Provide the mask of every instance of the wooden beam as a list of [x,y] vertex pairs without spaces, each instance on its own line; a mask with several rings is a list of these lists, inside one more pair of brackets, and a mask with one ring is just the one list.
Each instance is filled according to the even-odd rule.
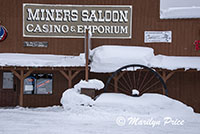
[[172,77],[172,75],[176,72],[174,71],[171,72],[167,75],[166,80],[167,80]]
[[69,77],[65,72],[66,71],[60,70],[59,71],[67,80],[71,79]]
[[24,79],[30,75],[33,71],[34,70],[29,70],[24,76],[24,70],[20,70],[20,74],[18,74],[15,70],[11,70],[11,71],[20,81],[20,86],[19,101],[19,105],[23,107],[23,100],[24,86]]
[[70,88],[72,88],[72,70],[68,70],[68,77],[69,75],[68,86]]
[[20,77],[21,75],[20,80],[20,90],[19,101],[19,105],[23,107],[23,98],[24,84],[24,70],[21,70],[20,73]]
[[71,80],[72,77],[72,70],[68,70],[68,75]]
[[167,74],[165,70],[163,70],[162,73],[161,77],[162,77],[165,83],[166,83],[169,78],[171,78],[176,71],[172,71]]
[[118,76],[115,76],[118,81],[124,74],[126,72],[125,71],[121,72]]
[[89,41],[88,38],[89,40],[89,31],[90,30],[86,29],[86,33],[85,42],[85,58],[86,62],[85,69],[85,80],[88,81],[89,74],[88,69],[89,71],[88,63],[89,65],[89,58],[88,60],[89,56],[89,43],[88,45]]
[[11,70],[11,71],[20,81],[21,77],[20,74],[18,74],[15,70]]
[[65,71],[61,70],[59,70],[62,75],[68,80],[68,88],[72,88],[72,81],[71,70],[68,70],[69,74],[67,76],[67,73]]
[[85,70],[85,66],[75,67],[53,67],[53,70],[52,69],[52,67],[30,67],[32,66],[28,67],[19,67],[7,66],[3,67],[5,66],[1,66],[0,69],[1,70],[14,70],[18,71],[22,70],[27,71],[32,69],[35,70],[40,71],[38,70],[46,71],[53,71],[66,70],[72,69],[73,70]]
[[81,71],[82,70],[78,70],[72,75],[72,79],[74,79]]
[[30,75],[33,71],[33,69],[29,70],[25,75],[24,73],[23,79],[24,79]]

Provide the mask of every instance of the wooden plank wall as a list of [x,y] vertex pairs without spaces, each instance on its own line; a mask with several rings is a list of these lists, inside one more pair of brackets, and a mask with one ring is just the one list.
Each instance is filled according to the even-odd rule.
[[[159,17],[160,4],[160,0],[96,0],[47,0],[0,0],[1,5],[0,12],[0,24],[5,26],[8,31],[8,37],[5,41],[0,43],[0,52],[9,52],[32,53],[64,54],[71,55],[77,55],[81,52],[83,52],[83,39],[77,39],[69,38],[65,39],[59,38],[24,38],[22,35],[22,20],[23,16],[22,9],[22,4],[25,3],[64,4],[95,5],[133,5],[133,12],[132,16],[133,20],[132,31],[132,39],[92,39],[92,48],[102,45],[125,45],[142,46],[146,46],[154,48],[156,54],[174,55],[185,56],[200,56],[200,52],[195,51],[194,41],[200,39],[200,19],[187,19],[165,20],[160,20]],[[163,43],[145,44],[144,41],[144,30],[171,30],[173,37],[173,42],[170,44]],[[48,48],[26,48],[22,45],[24,41],[47,41],[49,45]]]
[[169,90],[169,96],[180,101],[181,101],[189,106],[193,107],[195,111],[200,113],[200,81],[199,83],[200,77],[200,72],[176,72],[167,82],[168,92]]
[[[0,24],[5,26],[8,31],[8,38],[4,41],[0,43],[0,52],[27,53],[61,54],[70,55],[77,55],[83,51],[83,39],[79,39],[41,38],[24,38],[22,35],[22,3],[35,3],[58,4],[100,5],[133,5],[133,12],[132,16],[133,20],[132,31],[132,39],[92,39],[92,48],[102,45],[121,45],[142,46],[146,46],[154,48],[156,54],[162,54],[176,56],[200,56],[200,52],[195,50],[195,46],[192,44],[196,40],[200,40],[200,19],[190,19],[160,20],[159,17],[159,0],[72,0],[11,0],[0,0],[1,5],[0,12]],[[200,72],[183,72],[181,73],[176,73],[167,83],[169,91],[169,95],[172,97],[182,101],[187,104],[193,106],[197,112],[200,112],[200,101],[199,97],[200,91],[199,92],[200,83],[199,81],[200,77]],[[51,97],[38,96],[38,98],[30,95],[24,96],[25,102],[24,100],[25,105],[42,106],[52,104],[58,104],[61,94],[64,90],[66,82],[64,78],[60,74],[56,74],[54,83],[57,83],[55,89],[57,93]],[[173,42],[170,44],[163,43],[147,44],[144,43],[144,30],[150,31],[161,30],[172,30]],[[23,47],[23,41],[47,41],[49,45],[48,48],[27,48]],[[92,74],[91,78],[100,78],[105,82],[109,75],[98,74]],[[51,102],[53,98],[57,99],[55,102]],[[77,77],[76,82],[77,82],[81,79]]]

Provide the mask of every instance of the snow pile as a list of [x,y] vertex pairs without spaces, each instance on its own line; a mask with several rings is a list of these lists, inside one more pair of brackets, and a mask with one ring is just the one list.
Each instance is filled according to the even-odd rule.
[[85,66],[85,59],[84,55],[76,56],[72,56],[56,55],[38,54],[29,54],[11,53],[0,53],[0,66],[12,66],[29,67],[63,67],[80,66]]
[[154,55],[153,50],[152,48],[145,47],[125,46],[101,46],[92,50],[92,62],[90,66],[92,72],[100,72],[102,73],[113,72],[122,67],[126,65],[135,64],[141,64],[149,67],[166,69],[170,70],[183,69],[187,70],[190,69],[195,69],[200,70],[200,57],[194,56],[174,56]]
[[80,106],[92,106],[94,104],[94,100],[90,97],[83,94],[80,94],[81,88],[90,88],[94,89],[99,90],[103,88],[104,88],[104,83],[102,81],[95,79],[90,79],[92,80],[88,80],[88,82],[87,82],[83,80],[82,80],[77,84],[73,87],[75,88],[68,89],[64,92],[62,96],[61,101],[60,101],[64,108],[64,109],[68,110],[72,109],[75,110],[75,109],[79,110]]
[[138,90],[134,89],[133,91],[132,89],[132,95],[135,96],[139,96],[139,94],[140,94]]
[[186,70],[191,69],[195,69],[200,70],[200,57],[186,57],[170,56],[158,55],[153,58],[152,58],[150,62],[151,62],[151,67],[160,68],[171,70],[174,70],[184,68]]
[[163,19],[169,19],[186,18],[200,18],[200,13],[199,15],[200,9],[200,4],[199,0],[161,0],[160,11],[160,18]]
[[110,113],[119,113],[122,115],[146,115],[155,116],[153,115],[162,116],[169,116],[173,117],[174,116],[178,117],[183,116],[193,115],[194,113],[192,108],[187,106],[181,102],[172,99],[166,96],[158,94],[146,93],[139,97],[134,97],[123,94],[117,93],[106,93],[102,94],[97,98],[95,102],[95,106],[100,108],[101,107],[104,111],[108,111]]
[[74,86],[74,88],[80,90],[82,88],[89,88],[99,90],[104,88],[104,83],[102,81],[95,79],[92,79],[88,80],[88,82],[84,80],[82,80],[77,84]]
[[[64,110],[69,112],[72,111],[75,113],[79,113],[84,111],[88,111],[85,113],[90,113],[90,115],[97,115],[101,116],[106,119],[108,115],[110,119],[120,115],[127,116],[132,115],[136,115],[143,116],[150,115],[154,117],[154,115],[163,117],[167,116],[174,117],[174,116],[178,117],[182,116],[186,117],[189,115],[193,115],[194,113],[192,108],[187,106],[181,102],[175,100],[163,95],[150,93],[146,93],[139,97],[134,97],[119,93],[104,93],[99,96],[95,101],[89,97],[80,93],[80,89],[83,88],[81,85],[82,85],[86,88],[93,88],[95,84],[93,83],[102,83],[98,80],[90,80],[93,82],[88,82],[86,87],[85,81],[81,81],[72,88],[65,91],[62,96],[61,101],[62,106],[63,104]],[[98,85],[94,87],[99,87]],[[88,118],[88,115],[85,117]]]
[[126,65],[133,64],[140,64],[149,66],[148,65],[149,61],[154,55],[154,50],[151,48],[145,47],[127,46],[116,46],[104,45],[106,46],[101,46],[96,48],[92,50],[92,56],[91,54],[92,60],[92,62],[90,66],[92,72],[113,72],[117,70],[119,68]]
[[73,88],[67,90],[63,93],[60,103],[61,101],[61,103],[65,110],[74,110],[78,109],[79,111],[80,106],[92,106],[94,102],[90,97],[79,93],[77,89]]

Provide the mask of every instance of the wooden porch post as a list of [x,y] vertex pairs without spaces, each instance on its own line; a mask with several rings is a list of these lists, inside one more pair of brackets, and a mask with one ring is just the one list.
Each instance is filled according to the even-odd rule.
[[73,81],[72,75],[72,71],[70,69],[68,72],[68,77],[69,75],[68,79],[69,77],[68,84],[69,88],[72,88],[72,79]]
[[[172,71],[167,74],[165,70],[163,70],[162,73],[161,78],[162,76],[163,80],[165,83],[166,85],[167,80],[172,77],[175,72],[176,71]],[[164,89],[163,88],[163,93],[165,93]]]
[[68,80],[68,88],[72,88],[72,81],[75,77],[81,70],[75,70],[77,71],[72,74],[72,70],[68,70],[68,74],[64,71],[63,70],[59,70],[62,75]]
[[162,71],[162,75],[161,75],[165,83],[166,83],[168,79],[172,77],[172,76],[175,72],[176,71],[171,71],[171,72],[167,74],[166,71]]
[[89,67],[88,69],[89,59],[88,60],[89,56],[88,58],[89,54],[89,31],[90,30],[86,29],[86,33],[85,42],[85,58],[86,62],[85,65],[86,63],[85,68],[85,80],[88,81],[89,74],[88,71]]
[[24,79],[30,75],[33,71],[34,70],[30,70],[25,74],[24,75],[24,70],[20,70],[20,76],[15,70],[11,70],[11,71],[20,81],[20,90],[19,101],[19,105],[23,107],[23,99],[24,85]]
[[20,77],[21,75],[20,82],[20,90],[19,101],[19,105],[22,106],[23,106],[23,98],[24,84],[24,79],[23,74],[24,76],[24,71],[22,70],[20,70]]

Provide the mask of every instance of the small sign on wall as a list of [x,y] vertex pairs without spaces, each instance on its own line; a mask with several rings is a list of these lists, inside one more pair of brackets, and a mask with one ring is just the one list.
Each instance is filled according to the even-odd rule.
[[172,31],[145,31],[144,34],[144,42],[147,43],[171,43],[172,41]]
[[8,33],[6,28],[5,27],[0,25],[0,42],[5,40],[7,37]]
[[200,40],[197,40],[194,42],[196,51],[199,51],[200,49]]
[[31,42],[25,41],[24,43],[24,47],[44,47],[44,48],[48,47],[48,42],[37,42],[39,41]]

